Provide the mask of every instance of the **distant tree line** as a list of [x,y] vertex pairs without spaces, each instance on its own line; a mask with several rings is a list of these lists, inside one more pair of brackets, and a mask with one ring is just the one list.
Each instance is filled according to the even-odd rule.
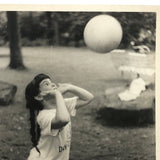
[[[38,46],[55,45],[72,46],[79,47],[84,46],[83,35],[83,31],[86,24],[91,18],[97,15],[102,14],[108,14],[113,16],[118,19],[122,26],[123,30],[123,38],[121,43],[120,48],[126,48],[130,46],[130,42],[133,41],[138,45],[142,44],[146,45],[151,49],[155,49],[155,43],[156,21],[156,14],[151,12],[18,12],[19,20],[19,24],[21,39],[21,46]],[[8,45],[9,38],[7,30],[7,19],[6,12],[0,12],[0,46]]]

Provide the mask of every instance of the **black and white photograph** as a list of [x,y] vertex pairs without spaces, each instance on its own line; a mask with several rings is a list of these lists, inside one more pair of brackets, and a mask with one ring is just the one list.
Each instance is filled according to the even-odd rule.
[[159,17],[158,7],[142,6],[123,6],[118,8],[114,6],[81,6],[70,6],[56,7],[56,5],[42,6],[38,9],[34,6],[19,5],[17,8],[6,5],[3,9],[0,6],[0,160],[157,160],[156,149],[156,123],[156,102],[157,98],[156,89],[156,80],[157,72],[156,68],[157,48],[157,31],[159,27],[157,20]]

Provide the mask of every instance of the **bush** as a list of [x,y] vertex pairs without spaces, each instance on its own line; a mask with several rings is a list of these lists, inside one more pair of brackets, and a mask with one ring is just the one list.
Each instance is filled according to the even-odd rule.
[[45,39],[39,39],[41,38],[31,41],[28,39],[27,38],[23,38],[22,40],[21,38],[21,45],[24,46],[46,46],[47,44],[47,40]]

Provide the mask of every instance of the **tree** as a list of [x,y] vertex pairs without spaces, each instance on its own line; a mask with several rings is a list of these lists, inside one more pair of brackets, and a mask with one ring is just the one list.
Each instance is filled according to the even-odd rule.
[[16,11],[8,11],[7,14],[7,20],[8,18],[7,25],[9,38],[10,46],[10,62],[9,67],[13,69],[25,69],[23,62],[20,46],[20,38],[18,22],[18,16]]
[[55,39],[54,37],[55,42],[54,40],[55,45],[59,45],[60,44],[60,40],[59,29],[59,23],[58,18],[59,20],[59,14],[54,13],[56,14],[53,15],[54,23],[54,33]]

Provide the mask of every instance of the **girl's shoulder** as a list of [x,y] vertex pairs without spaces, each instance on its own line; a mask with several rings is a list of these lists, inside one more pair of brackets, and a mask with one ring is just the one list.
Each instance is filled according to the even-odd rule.
[[53,118],[55,118],[56,114],[56,110],[54,109],[45,110],[47,109],[40,111],[37,117],[37,122],[40,126],[41,128],[45,127],[50,124]]

